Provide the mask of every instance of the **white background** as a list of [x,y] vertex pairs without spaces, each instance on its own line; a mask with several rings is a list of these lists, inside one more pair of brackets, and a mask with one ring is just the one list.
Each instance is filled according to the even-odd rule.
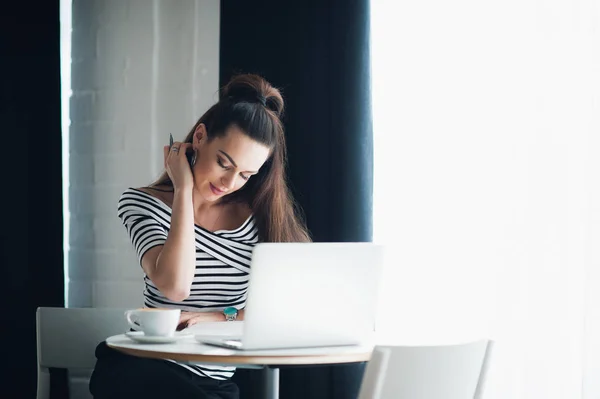
[[600,3],[595,0],[511,0],[499,2],[426,0],[397,2],[372,0],[372,67],[375,155],[374,241],[390,245],[378,327],[388,339],[398,343],[453,342],[484,335],[497,340],[486,398],[568,399],[600,397],[599,375],[600,298],[596,292],[600,286],[600,122]]

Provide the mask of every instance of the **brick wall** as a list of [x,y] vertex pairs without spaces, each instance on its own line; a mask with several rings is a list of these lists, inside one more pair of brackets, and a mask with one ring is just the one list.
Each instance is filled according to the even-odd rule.
[[197,119],[217,98],[219,67],[219,0],[111,0],[72,0],[72,47],[70,116],[69,189],[69,230],[68,307],[128,307],[142,305],[142,273],[124,228],[115,214],[117,201],[124,188],[146,185],[160,174],[162,166],[162,146],[167,143],[169,133],[181,140]]

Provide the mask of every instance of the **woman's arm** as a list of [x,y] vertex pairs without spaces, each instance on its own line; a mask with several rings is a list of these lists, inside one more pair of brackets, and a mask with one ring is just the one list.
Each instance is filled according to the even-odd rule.
[[165,168],[173,184],[174,190],[170,228],[166,242],[162,246],[158,246],[146,252],[142,258],[142,266],[145,272],[152,281],[167,298],[173,301],[182,301],[189,296],[195,271],[195,248],[193,195],[193,176],[186,155],[187,149],[191,147],[190,143],[175,142],[172,146],[164,146],[164,160]]
[[191,188],[175,189],[172,207],[171,224],[167,239],[164,245],[155,247],[146,252],[142,258],[142,266],[145,272],[160,291],[169,299],[173,301],[182,301],[189,296],[195,270],[195,247],[193,206]]
[[[225,317],[223,312],[189,312],[185,311],[181,313],[180,322],[178,329],[179,330],[189,327],[200,322],[205,322],[226,321]],[[244,320],[244,309],[238,311],[236,319],[238,321]]]

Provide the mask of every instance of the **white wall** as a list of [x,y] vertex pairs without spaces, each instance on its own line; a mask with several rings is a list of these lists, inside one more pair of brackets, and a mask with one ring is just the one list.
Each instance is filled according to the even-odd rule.
[[600,74],[600,0],[510,0],[499,2],[424,0],[420,2],[372,2],[373,84],[375,147],[375,172],[374,225],[375,239],[392,246],[383,293],[383,303],[388,307],[378,323],[393,340],[429,342],[484,334],[496,339],[485,399],[584,399],[600,397],[600,303],[598,291],[600,280]]
[[142,305],[142,274],[125,230],[116,215],[117,199],[126,187],[145,186],[158,176],[162,167],[162,146],[168,143],[169,133],[182,140],[199,116],[217,100],[219,68],[219,0],[166,0],[140,1],[72,0],[72,95],[70,103],[70,153],[69,210],[68,307],[128,307]]

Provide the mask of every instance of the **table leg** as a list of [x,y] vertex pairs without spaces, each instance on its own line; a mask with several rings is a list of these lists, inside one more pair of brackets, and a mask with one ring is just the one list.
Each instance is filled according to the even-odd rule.
[[266,399],[279,399],[279,369],[266,366],[265,369],[265,377],[264,384],[266,396]]

